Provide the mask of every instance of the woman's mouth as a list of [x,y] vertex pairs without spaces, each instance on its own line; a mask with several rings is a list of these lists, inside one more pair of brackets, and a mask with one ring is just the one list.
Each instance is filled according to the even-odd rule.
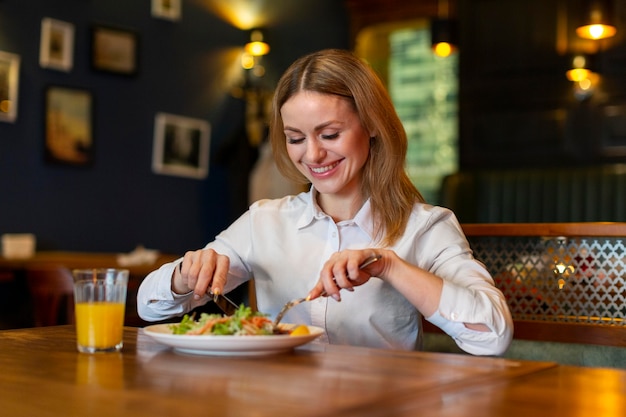
[[335,168],[335,167],[339,165],[340,161],[338,161],[329,165],[318,167],[310,167],[310,170],[315,174],[322,174],[327,172]]

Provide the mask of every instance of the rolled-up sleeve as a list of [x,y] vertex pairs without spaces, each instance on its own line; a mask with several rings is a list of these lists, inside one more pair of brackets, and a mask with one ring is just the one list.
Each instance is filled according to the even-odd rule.
[[[421,244],[416,261],[427,259],[422,266],[443,279],[442,293],[437,311],[426,319],[452,337],[458,346],[466,352],[477,355],[501,355],[506,351],[513,337],[513,321],[503,293],[494,285],[494,281],[490,273],[480,261],[474,258],[471,248],[454,214],[447,209],[432,209],[428,227],[423,227],[420,238]],[[485,324],[491,331],[479,331],[467,328],[465,324]]]
[[[426,319],[452,337],[458,346],[466,352],[476,355],[500,355],[504,353],[510,344],[513,336],[513,324],[508,307],[503,296],[497,288],[481,287],[481,291],[474,291],[470,288],[457,286],[450,282],[444,281],[440,305],[438,310],[432,315]],[[492,331],[478,331],[467,328],[463,323],[483,323]]]

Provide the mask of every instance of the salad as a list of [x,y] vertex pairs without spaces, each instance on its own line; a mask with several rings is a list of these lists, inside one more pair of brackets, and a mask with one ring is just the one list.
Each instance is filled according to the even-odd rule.
[[201,313],[200,318],[196,321],[194,315],[185,315],[180,323],[172,324],[169,326],[173,334],[186,335],[259,335],[285,334],[290,332],[275,329],[272,322],[265,313],[253,312],[250,306],[246,307],[242,303],[232,316],[227,316],[216,314]]

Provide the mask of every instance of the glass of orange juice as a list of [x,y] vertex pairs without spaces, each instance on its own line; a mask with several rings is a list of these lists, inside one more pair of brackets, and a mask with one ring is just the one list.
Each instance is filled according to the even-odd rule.
[[78,269],[73,271],[74,283],[75,312],[77,339],[77,349],[84,353],[117,352],[123,348],[123,330],[127,288],[129,271],[125,269],[107,268],[109,269]]

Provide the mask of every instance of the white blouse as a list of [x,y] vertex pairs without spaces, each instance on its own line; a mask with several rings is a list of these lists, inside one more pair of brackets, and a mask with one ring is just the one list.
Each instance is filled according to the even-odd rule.
[[[318,280],[321,267],[332,253],[346,249],[369,248],[373,246],[373,222],[368,200],[353,219],[336,223],[315,204],[315,189],[305,193],[273,200],[262,200],[255,203],[236,221],[206,246],[230,257],[230,270],[225,293],[254,277],[258,310],[274,317],[287,300],[305,296]],[[482,264],[473,258],[470,247],[454,214],[449,209],[416,203],[403,236],[391,247],[401,258],[442,278],[444,283],[438,312],[425,319],[439,327],[454,339],[460,348],[469,353],[480,355],[499,355],[506,350],[512,338],[513,324],[505,299]],[[295,306],[285,316],[283,322],[309,324],[323,328],[325,332],[316,342],[411,350],[421,348],[421,314],[393,287],[380,279],[372,278],[365,284],[354,288],[354,292],[342,291],[341,302],[325,297]],[[181,315],[209,301],[209,296],[195,301],[191,295],[176,295],[171,290],[172,273],[179,261],[174,261],[149,274],[141,284],[138,295],[138,314],[145,320],[154,321]],[[464,322],[486,324],[492,332],[481,332],[466,328]]]

